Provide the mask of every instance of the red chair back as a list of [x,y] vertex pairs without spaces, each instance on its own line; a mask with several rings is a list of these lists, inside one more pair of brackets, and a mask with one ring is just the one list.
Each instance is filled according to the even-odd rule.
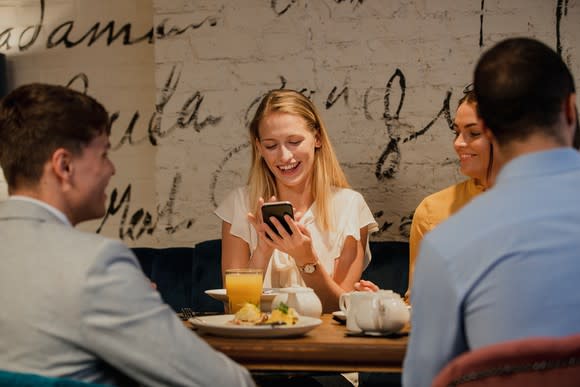
[[432,387],[460,386],[464,387],[505,386],[545,387],[552,386],[566,387],[571,386],[580,386],[580,334],[564,337],[538,337],[515,340],[488,346],[468,352],[451,361],[438,375],[433,382]]

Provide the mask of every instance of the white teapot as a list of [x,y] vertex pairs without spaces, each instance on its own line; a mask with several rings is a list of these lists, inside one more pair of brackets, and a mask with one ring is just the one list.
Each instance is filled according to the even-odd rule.
[[286,288],[281,288],[276,291],[278,293],[272,301],[272,309],[274,309],[282,302],[290,307],[294,308],[299,315],[319,318],[322,313],[322,305],[320,300],[312,288],[302,287],[288,287]]
[[379,333],[395,332],[400,330],[409,320],[410,316],[409,309],[400,296],[391,290],[380,290],[377,292],[353,292],[341,294],[340,303],[341,310],[347,315],[347,330],[354,332]]

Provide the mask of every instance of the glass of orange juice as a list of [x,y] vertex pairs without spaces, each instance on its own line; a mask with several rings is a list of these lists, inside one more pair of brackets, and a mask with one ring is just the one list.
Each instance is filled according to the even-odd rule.
[[263,284],[263,271],[260,269],[228,269],[225,273],[225,287],[229,302],[229,313],[234,314],[246,303],[251,303],[255,305],[259,308]]

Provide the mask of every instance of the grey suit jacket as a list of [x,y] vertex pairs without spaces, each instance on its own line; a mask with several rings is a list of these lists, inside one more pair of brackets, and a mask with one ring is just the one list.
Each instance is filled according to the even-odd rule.
[[134,255],[123,243],[94,234],[80,231],[63,223],[51,212],[39,205],[25,201],[10,199],[0,203],[0,369],[72,378],[85,381],[123,385],[129,378],[147,386],[198,386],[254,385],[248,372],[222,354],[215,351],[191,331],[187,330],[168,305],[164,304],[158,293],[151,288]]

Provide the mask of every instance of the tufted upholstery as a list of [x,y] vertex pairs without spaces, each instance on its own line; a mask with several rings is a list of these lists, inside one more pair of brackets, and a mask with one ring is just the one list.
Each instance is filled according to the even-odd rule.
[[[140,262],[144,272],[149,278],[157,284],[158,289],[165,301],[177,311],[184,307],[189,307],[197,311],[212,311],[223,312],[223,305],[203,292],[208,289],[222,288],[221,267],[221,240],[217,239],[198,243],[195,247],[149,248],[137,247],[133,249]],[[406,290],[408,278],[408,242],[371,242],[370,246],[373,257],[372,261],[363,274],[363,278],[373,281],[384,289],[391,289],[403,295]]]
[[563,387],[580,385],[580,334],[564,337],[537,337],[514,340],[485,347],[468,352],[456,358],[447,365],[434,380],[433,387],[456,386],[474,387],[493,386],[512,386],[539,387],[556,386]]

